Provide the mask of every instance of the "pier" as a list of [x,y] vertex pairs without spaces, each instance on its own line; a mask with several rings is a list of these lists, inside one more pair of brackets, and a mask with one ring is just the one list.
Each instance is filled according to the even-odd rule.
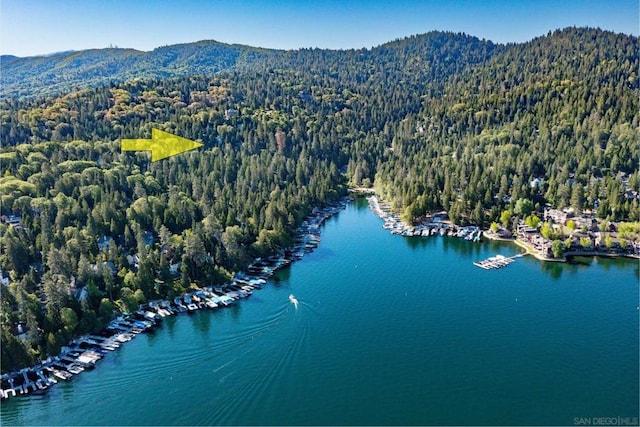
[[497,269],[505,267],[511,263],[517,258],[522,257],[526,254],[524,253],[508,257],[502,255],[498,255],[494,256],[482,261],[473,262],[475,266],[488,270],[493,269]]

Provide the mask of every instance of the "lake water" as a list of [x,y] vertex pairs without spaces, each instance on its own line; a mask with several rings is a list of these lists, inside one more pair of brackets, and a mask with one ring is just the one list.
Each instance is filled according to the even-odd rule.
[[[542,263],[530,257],[519,258],[507,268],[485,272],[471,263],[497,254],[512,255],[521,251],[514,245],[494,242],[472,243],[450,237],[408,238],[395,236],[382,229],[382,221],[360,200],[325,223],[319,249],[280,273],[264,288],[232,308],[167,318],[157,331],[141,335],[106,357],[92,370],[51,388],[45,395],[11,399],[1,404],[0,425],[518,425],[569,425],[596,417],[638,418],[639,384],[639,265],[637,260],[582,259],[574,265]],[[293,292],[300,302],[297,308],[287,298]]]

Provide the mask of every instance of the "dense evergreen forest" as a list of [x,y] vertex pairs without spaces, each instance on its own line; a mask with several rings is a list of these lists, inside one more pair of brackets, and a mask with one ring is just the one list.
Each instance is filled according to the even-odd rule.
[[[599,218],[640,220],[639,200],[626,191],[639,191],[640,117],[638,66],[638,39],[594,30],[566,29],[521,45],[511,46],[479,67],[471,67],[452,76],[441,96],[428,97],[420,113],[408,115],[396,127],[392,144],[393,155],[377,169],[376,187],[385,198],[396,200],[396,207],[405,207],[408,220],[434,209],[446,209],[455,222],[466,221],[466,213],[472,213],[470,221],[478,224],[486,222],[484,211],[491,209],[490,220],[496,219],[501,204],[523,198],[560,208],[571,207],[578,212],[595,208]],[[536,178],[543,179],[543,185],[530,185]]]
[[239,45],[231,45],[210,40],[193,43],[159,47],[149,52],[113,47],[80,51],[64,52],[43,56],[21,58],[8,55],[0,56],[0,63],[4,71],[0,75],[0,84],[2,88],[0,99],[21,97],[48,96],[54,95],[80,87],[91,87],[136,79],[166,78],[199,74],[208,74],[235,69],[243,69],[259,61],[263,61],[276,51]]
[[[182,77],[155,76],[95,87],[89,78],[75,90],[58,96],[5,98],[0,105],[2,228],[0,266],[7,279],[1,294],[2,371],[11,370],[58,351],[71,337],[102,328],[116,311],[128,312],[147,300],[172,297],[193,286],[223,282],[254,258],[288,246],[304,216],[317,206],[322,206],[345,196],[348,185],[372,186],[411,222],[432,211],[447,210],[454,222],[487,225],[520,199],[579,210],[594,209],[599,218],[638,221],[640,122],[638,38],[592,29],[567,28],[522,44],[499,45],[462,34],[436,32],[397,40],[372,49],[342,50],[252,51],[251,67],[210,69],[202,66]],[[152,164],[148,153],[121,153],[120,138],[149,138],[153,127],[204,143],[204,148]],[[191,57],[199,50],[197,44],[166,48],[166,68],[171,68],[171,58]],[[17,328],[29,331],[25,339],[16,338]]]

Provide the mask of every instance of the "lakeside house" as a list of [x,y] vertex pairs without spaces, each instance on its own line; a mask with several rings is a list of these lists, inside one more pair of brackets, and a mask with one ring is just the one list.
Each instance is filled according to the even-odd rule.
[[598,229],[597,221],[594,218],[585,215],[574,217],[573,220],[577,229],[584,229],[590,231],[597,231]]
[[545,179],[536,177],[529,183],[531,188],[542,188],[543,183],[544,185],[544,180]]
[[501,239],[513,239],[513,234],[507,228],[501,227],[495,232],[495,234],[496,236]]
[[114,277],[117,273],[117,269],[114,262],[112,261],[106,261],[108,262],[103,262],[99,264],[92,264],[90,265],[91,269],[95,272],[99,272],[101,268],[106,267],[110,269]]
[[233,108],[230,108],[225,111],[225,120],[229,120],[238,116],[238,110],[237,110]]
[[180,273],[180,268],[182,264],[181,262],[177,262],[170,265],[169,268],[170,274],[174,276],[178,276]]
[[151,246],[153,245],[155,240],[154,235],[151,231],[145,231],[143,235],[144,244],[147,246]]
[[543,237],[536,228],[531,227],[527,225],[521,220],[519,219],[516,230],[516,237],[520,240],[528,244],[545,257],[552,257],[551,245],[551,241]]
[[[565,247],[565,251],[574,255],[582,253],[587,254],[602,253],[600,254],[640,255],[640,241],[636,238],[627,239],[619,237],[616,224],[610,223],[602,229],[592,213],[574,216],[573,210],[569,208],[562,209],[544,208],[544,221],[550,223],[555,231],[560,235]],[[551,241],[543,237],[538,229],[526,226],[522,220],[518,220],[517,227],[517,238],[528,244],[545,257],[552,257]],[[571,222],[575,225],[568,231],[564,227]]]
[[127,261],[129,265],[129,266],[133,267],[137,270],[139,265],[140,259],[138,254],[134,254],[132,255],[130,254],[126,256]]
[[569,220],[573,221],[576,227],[580,229],[585,229],[593,231],[598,231],[598,225],[593,214],[584,213],[581,215],[575,215],[572,208],[565,208],[561,210],[552,208],[545,208],[543,217],[545,221],[550,221],[553,225],[565,226]]
[[76,300],[81,302],[88,298],[88,293],[85,287],[84,286],[76,290],[74,296],[76,299]]

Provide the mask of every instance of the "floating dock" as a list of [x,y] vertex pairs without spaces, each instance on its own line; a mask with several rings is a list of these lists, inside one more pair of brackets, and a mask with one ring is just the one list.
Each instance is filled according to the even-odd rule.
[[507,266],[511,263],[517,258],[524,256],[524,254],[520,254],[510,257],[506,257],[502,255],[498,255],[494,256],[482,261],[473,262],[475,266],[488,270],[493,269],[497,269],[502,268]]

